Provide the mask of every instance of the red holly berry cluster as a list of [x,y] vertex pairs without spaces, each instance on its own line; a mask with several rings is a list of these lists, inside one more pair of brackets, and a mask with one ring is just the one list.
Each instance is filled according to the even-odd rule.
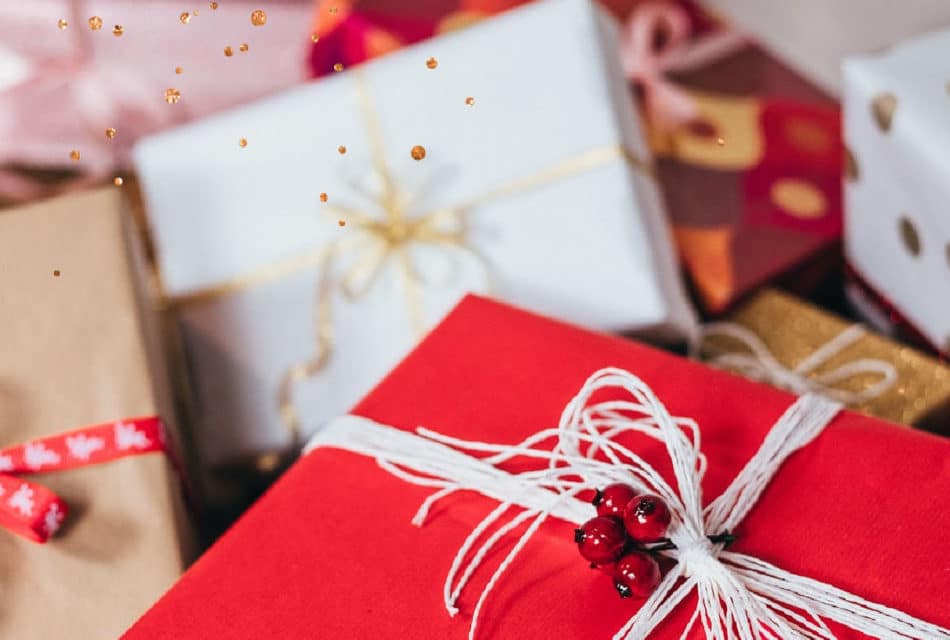
[[660,568],[648,545],[654,543],[669,542],[665,537],[671,518],[671,514],[665,502],[657,496],[637,493],[631,486],[621,483],[616,483],[598,491],[593,500],[598,515],[575,530],[575,538],[580,554],[596,568],[604,568],[613,578],[615,587],[621,597],[635,596],[641,598],[649,596],[659,583],[661,575]]

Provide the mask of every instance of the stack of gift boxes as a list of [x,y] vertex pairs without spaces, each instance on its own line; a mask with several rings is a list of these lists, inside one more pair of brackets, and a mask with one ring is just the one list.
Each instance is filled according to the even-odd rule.
[[[3,36],[0,138],[0,305],[0,581],[0,638],[487,637],[694,637],[727,638],[949,638],[950,543],[947,511],[950,414],[950,224],[942,206],[949,70],[942,57],[950,32],[916,35],[950,17],[938,2],[901,21],[882,5],[867,32],[845,24],[840,42],[808,28],[856,9],[789,6],[784,21],[750,3],[559,0],[395,3],[384,0],[208,4],[43,2],[0,10],[41,37]],[[608,483],[639,500],[612,513],[595,507]],[[654,509],[669,509],[658,536],[642,540],[628,522],[655,519]]]

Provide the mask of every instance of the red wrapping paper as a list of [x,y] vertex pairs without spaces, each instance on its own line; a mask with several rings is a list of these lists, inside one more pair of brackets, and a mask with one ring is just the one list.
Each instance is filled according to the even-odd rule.
[[[358,454],[320,448],[300,460],[124,637],[131,639],[281,637],[466,639],[473,602],[514,538],[494,549],[460,600],[461,615],[450,619],[442,604],[442,584],[457,549],[474,525],[496,505],[489,499],[463,491],[438,502],[423,528],[409,522],[429,490],[401,482]],[[356,407],[353,413],[409,430],[421,425],[461,438],[514,443],[541,428],[555,425],[563,408],[591,372],[608,365],[629,369],[649,383],[673,414],[697,418],[710,465],[702,486],[707,503],[722,491],[759,446],[764,435],[793,400],[791,395],[624,340],[593,333],[470,296],[387,378]],[[950,483],[950,442],[854,413],[842,413],[817,440],[788,459],[738,530],[734,549],[947,627],[950,619],[944,596],[950,592],[950,513],[943,508]],[[610,638],[639,606],[637,600],[619,600],[605,574],[590,570],[577,553],[569,523],[551,521],[541,528],[499,583],[483,609],[478,638]],[[693,609],[689,598],[659,627],[656,638],[678,638]],[[660,443],[636,443],[639,452],[669,479],[672,474]],[[843,639],[865,637],[835,624],[829,626]]]

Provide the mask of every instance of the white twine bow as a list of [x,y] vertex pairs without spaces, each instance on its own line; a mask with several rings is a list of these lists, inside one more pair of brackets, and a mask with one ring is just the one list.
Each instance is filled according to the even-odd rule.
[[[734,370],[748,378],[768,383],[797,394],[817,392],[849,406],[856,406],[880,396],[894,385],[898,377],[896,369],[893,365],[880,359],[862,358],[850,361],[830,371],[815,375],[811,375],[819,367],[866,335],[865,329],[859,324],[852,325],[813,352],[793,368],[785,367],[770,351],[758,335],[741,325],[729,322],[709,323],[702,328],[698,346],[695,350],[698,354],[704,341],[711,336],[725,336],[741,343],[749,350],[717,354],[703,358],[707,363],[718,368]],[[855,376],[879,374],[880,380],[858,392],[835,387],[841,382]]]
[[[558,427],[541,430],[515,445],[467,441],[420,428],[416,435],[352,415],[333,421],[313,438],[305,450],[332,446],[375,458],[382,468],[406,482],[438,489],[422,504],[412,523],[422,526],[433,503],[457,490],[475,491],[500,503],[480,522],[462,544],[450,568],[443,589],[445,605],[450,615],[458,613],[456,602],[471,577],[497,542],[527,524],[526,529],[487,582],[473,610],[468,638],[475,638],[479,616],[489,594],[525,545],[550,516],[579,525],[594,515],[591,505],[576,498],[580,493],[614,482],[627,482],[639,491],[657,494],[668,504],[673,518],[668,535],[677,548],[661,552],[677,561],[643,605],[614,636],[614,640],[644,639],[694,588],[699,598],[682,638],[699,622],[711,640],[832,640],[836,638],[824,620],[834,620],[864,634],[886,640],[950,640],[950,631],[812,579],[791,573],[751,556],[725,550],[706,536],[734,530],[757,501],[762,491],[787,457],[813,440],[841,408],[840,404],[814,394],[803,395],[782,416],[767,435],[761,447],[722,495],[703,508],[701,482],[706,466],[697,425],[692,419],[673,417],[645,383],[627,371],[611,368],[596,372],[565,408]],[[640,456],[614,439],[627,432],[637,432],[664,443],[673,465],[677,491]],[[547,461],[545,468],[510,474],[497,466],[517,456]],[[621,389],[630,397],[595,402],[592,395],[605,389]],[[487,537],[488,529],[516,507],[522,510]],[[487,454],[479,458],[464,452]],[[549,450],[542,444],[555,441]]]

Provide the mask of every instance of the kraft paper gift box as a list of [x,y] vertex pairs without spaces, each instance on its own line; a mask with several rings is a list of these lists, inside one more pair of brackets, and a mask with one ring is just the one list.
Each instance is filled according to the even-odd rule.
[[801,0],[791,3],[774,0],[699,0],[707,9],[735,22],[751,37],[759,40],[769,49],[801,73],[833,95],[843,95],[842,61],[849,56],[874,52],[898,43],[903,40],[950,24],[950,6],[942,0],[911,0],[897,4],[886,0]]
[[[0,392],[0,451],[9,454],[11,446],[42,443],[46,437],[84,427],[142,416],[160,415],[172,442],[176,441],[175,422],[153,320],[141,286],[143,262],[121,209],[117,189],[69,196],[0,214]],[[0,527],[0,586],[3,604],[0,614],[0,635],[4,638],[108,638],[117,636],[178,578],[192,550],[192,538],[182,503],[182,482],[165,454],[153,452],[86,466],[21,476],[1,474],[3,516],[16,493],[10,490],[14,478],[28,480],[54,491],[65,501],[68,512],[59,532],[41,545]],[[18,455],[5,455],[5,468],[21,463]],[[97,451],[86,452],[95,461]]]
[[945,52],[950,44],[950,31],[942,31],[901,45],[886,54],[849,59],[845,66],[844,123],[845,140],[850,153],[849,171],[845,186],[845,252],[848,263],[856,275],[854,292],[866,291],[871,299],[883,304],[897,324],[906,324],[931,347],[950,356],[950,222],[945,205],[948,195],[944,157],[950,137],[941,108],[950,101],[946,86],[950,68]]
[[[343,410],[371,386],[468,290],[481,291],[587,325],[675,342],[693,333],[694,317],[682,289],[646,147],[615,54],[615,23],[586,0],[555,0],[535,4],[250,106],[141,142],[135,154],[169,304],[177,310],[194,367],[200,444],[212,464],[287,447],[290,438],[285,426],[291,405],[307,433]],[[437,69],[426,68],[428,57],[438,58]]]
[[[761,363],[753,349],[758,341],[786,370],[793,371],[846,331],[861,331],[817,363],[803,378],[821,384],[817,389],[843,394],[853,409],[887,420],[943,433],[950,433],[950,367],[928,355],[869,330],[862,331],[852,323],[788,294],[766,289],[754,295],[725,318],[725,322],[747,329],[752,335],[748,337],[715,330],[716,325],[709,326],[700,354],[713,363],[720,359],[724,367],[781,386],[782,382]],[[849,366],[853,372],[839,380],[831,379],[836,371],[846,371]],[[859,362],[869,360],[876,361],[872,367],[854,368]],[[888,367],[894,372],[892,382],[882,370]]]
[[[442,598],[443,583],[460,545],[497,502],[471,491],[459,491],[435,503],[421,528],[410,522],[420,505],[437,488],[414,485],[392,476],[371,458],[329,446],[308,453],[124,636],[128,640],[272,637],[466,639],[478,594],[529,524],[508,532],[476,571],[457,604],[459,615],[449,616]],[[467,299],[351,412],[410,433],[420,426],[460,440],[514,445],[540,429],[557,426],[563,410],[593,371],[608,366],[627,369],[644,380],[673,415],[696,419],[708,465],[702,484],[706,505],[724,490],[759,447],[766,432],[795,399],[790,394],[631,342],[590,332],[474,297]],[[950,623],[944,597],[950,587],[950,516],[938,506],[945,501],[950,443],[926,433],[895,426],[860,414],[844,411],[814,441],[789,456],[735,532],[731,551],[753,555],[767,562],[944,626]],[[555,638],[610,639],[644,601],[618,598],[606,574],[590,570],[576,549],[572,524],[553,517],[544,522],[501,577],[482,609],[476,638]],[[688,595],[650,640],[679,639],[696,602]],[[673,475],[663,445],[645,437],[630,446],[667,479]],[[547,461],[520,457],[510,462],[509,473],[548,465]],[[829,626],[839,640],[867,638],[832,622]],[[487,531],[492,531],[522,511],[516,508]],[[688,638],[705,638],[698,624]],[[473,447],[470,456],[490,456]]]
[[[80,174],[84,182],[112,180],[116,172],[129,170],[131,145],[137,138],[256,99],[301,82],[307,77],[305,55],[309,44],[310,3],[298,1],[255,3],[248,0],[219,2],[213,11],[207,1],[188,7],[166,0],[35,0],[0,3],[0,20],[5,26],[0,56],[0,167],[33,170],[27,173],[0,173],[0,196],[9,202],[57,190]],[[252,25],[251,12],[263,8],[268,18],[263,26]],[[178,92],[178,102],[166,103],[166,91]],[[117,130],[112,140],[104,135],[107,127]],[[89,21],[99,17],[99,28],[93,31]],[[80,161],[71,160],[72,149],[80,152]],[[121,36],[113,35],[114,26],[121,25]],[[67,21],[64,29],[56,28],[60,19]],[[225,56],[225,46],[231,47],[232,56]]]

